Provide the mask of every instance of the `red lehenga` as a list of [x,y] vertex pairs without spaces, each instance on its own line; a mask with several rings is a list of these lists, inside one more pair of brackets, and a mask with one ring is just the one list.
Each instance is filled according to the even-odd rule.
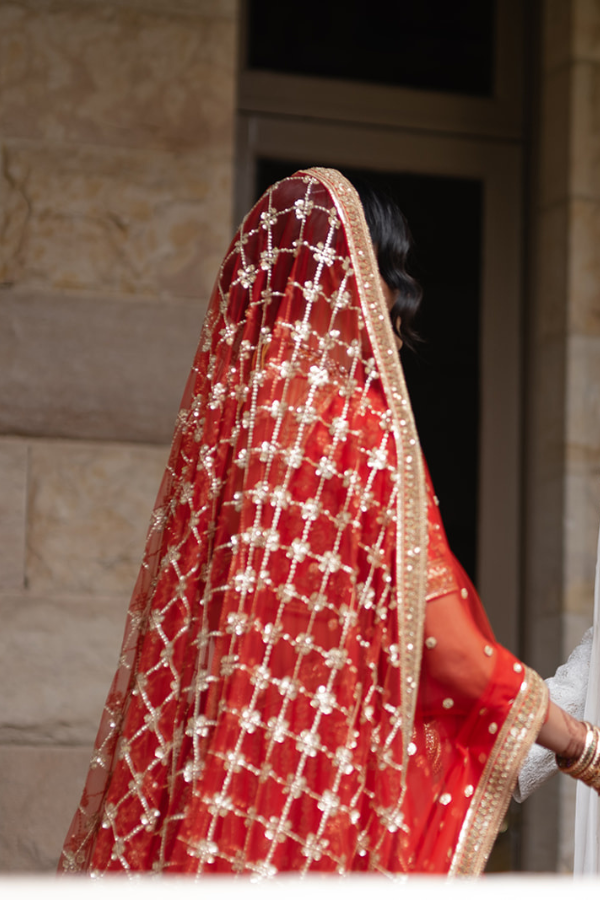
[[271,188],[248,215],[223,262],[177,422],[172,451],[151,524],[142,568],[132,600],[119,668],[108,698],[83,797],[65,844],[61,869],[92,872],[239,873],[263,878],[279,872],[480,873],[511,795],[519,768],[542,723],[548,702],[542,681],[495,642],[474,591],[449,551],[422,456],[370,239],[357,193],[338,172],[317,169],[301,172]]

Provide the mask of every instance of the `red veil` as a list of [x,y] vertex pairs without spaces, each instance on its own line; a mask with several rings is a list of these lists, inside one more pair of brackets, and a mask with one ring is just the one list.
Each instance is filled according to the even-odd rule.
[[298,173],[269,189],[245,219],[221,267],[178,418],[172,450],[151,523],[144,560],[131,604],[120,664],[107,701],[83,797],[66,842],[60,867],[66,871],[234,872],[266,877],[280,871],[481,872],[507,804],[519,767],[543,720],[547,702],[543,682],[495,643],[473,589],[449,551],[421,453],[371,241],[356,191],[338,172],[316,169]]

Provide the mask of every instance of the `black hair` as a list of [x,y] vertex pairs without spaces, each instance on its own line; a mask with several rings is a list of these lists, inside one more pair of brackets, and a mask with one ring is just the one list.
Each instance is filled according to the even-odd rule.
[[352,177],[351,180],[359,195],[372,241],[376,251],[379,270],[383,279],[395,294],[395,300],[390,312],[393,330],[403,341],[405,345],[414,349],[419,338],[413,327],[414,320],[422,299],[422,290],[420,285],[408,272],[406,266],[412,245],[412,238],[405,217],[392,197],[362,178]]

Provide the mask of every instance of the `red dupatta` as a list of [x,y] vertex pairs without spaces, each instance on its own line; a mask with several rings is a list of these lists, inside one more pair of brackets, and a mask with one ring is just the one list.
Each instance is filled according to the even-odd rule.
[[[338,172],[317,169],[299,173],[269,189],[245,219],[222,265],[180,411],[169,462],[154,511],[141,572],[132,598],[119,669],[110,691],[82,801],[65,844],[61,867],[66,871],[234,872],[266,877],[281,871],[481,871],[521,762],[541,723],[546,701],[537,680],[494,643],[461,571],[449,555],[428,488],[417,435],[370,239],[357,193]],[[444,628],[464,611],[477,654],[490,644],[495,668],[475,690],[468,661],[464,683],[454,678],[452,647],[428,633],[422,669],[426,596]]]

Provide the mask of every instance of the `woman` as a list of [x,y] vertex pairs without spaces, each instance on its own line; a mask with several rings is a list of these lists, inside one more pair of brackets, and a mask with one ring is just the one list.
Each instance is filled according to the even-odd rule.
[[519,768],[536,736],[555,751],[578,757],[586,739],[586,728],[548,705],[545,685],[496,642],[471,584],[448,549],[432,488],[422,459],[385,295],[405,330],[418,297],[403,269],[406,248],[402,234],[391,249],[372,222],[387,286],[383,283],[357,191],[336,171],[312,169],[271,187],[247,216],[222,264],[177,422],[171,455],[152,520],[144,560],[131,605],[121,660],[107,703],[83,799],[66,842],[61,865],[67,871],[234,872],[266,877],[282,871],[479,872],[483,867],[515,783]]

